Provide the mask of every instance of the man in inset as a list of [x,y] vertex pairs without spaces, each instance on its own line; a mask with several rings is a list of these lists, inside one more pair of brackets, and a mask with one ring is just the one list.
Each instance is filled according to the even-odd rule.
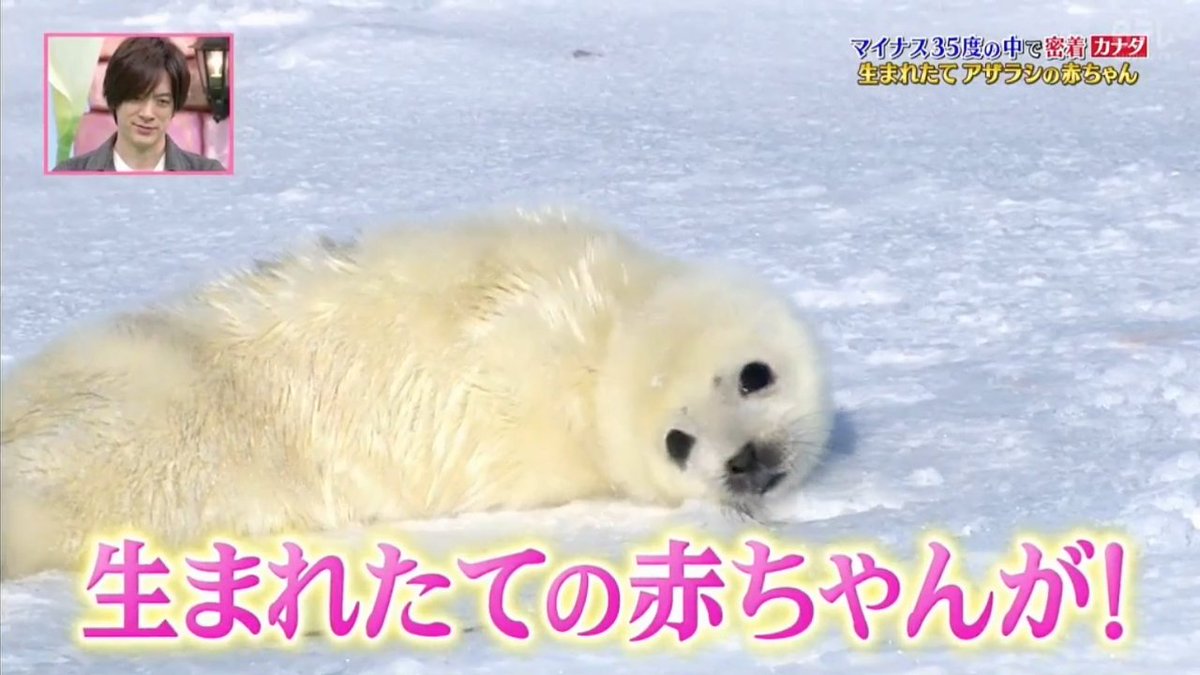
[[174,116],[185,104],[191,80],[186,57],[180,48],[169,39],[154,37],[135,37],[124,40],[117,48],[109,61],[103,84],[103,94],[116,122],[117,131],[95,150],[64,161],[55,167],[54,171],[225,171],[220,162],[180,148],[169,136],[167,129]]

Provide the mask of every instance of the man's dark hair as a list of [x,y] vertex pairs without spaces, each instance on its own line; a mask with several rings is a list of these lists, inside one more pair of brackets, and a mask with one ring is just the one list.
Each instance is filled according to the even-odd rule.
[[186,57],[182,50],[169,39],[156,37],[132,37],[121,42],[109,60],[103,84],[103,95],[115,119],[117,108],[126,101],[142,99],[151,94],[164,70],[171,84],[172,101],[175,114],[185,105],[191,79]]

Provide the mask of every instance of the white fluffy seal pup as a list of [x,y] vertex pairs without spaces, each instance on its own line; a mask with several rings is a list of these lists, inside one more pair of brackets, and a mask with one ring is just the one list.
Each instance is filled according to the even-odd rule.
[[138,532],[158,547],[184,546],[218,536],[243,538],[488,510],[547,507],[590,497],[669,505],[700,498],[755,516],[769,498],[797,486],[821,456],[831,425],[823,364],[813,333],[788,301],[753,277],[655,254],[612,229],[564,215],[516,213],[369,233],[352,244],[324,244],[220,278],[185,295],[75,330],[17,367],[4,383],[0,456],[0,565],[6,578],[82,564],[92,537],[111,532]]

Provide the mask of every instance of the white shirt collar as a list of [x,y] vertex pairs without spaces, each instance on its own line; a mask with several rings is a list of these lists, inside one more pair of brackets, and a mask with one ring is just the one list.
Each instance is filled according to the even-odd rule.
[[[122,172],[137,171],[129,166],[114,149],[113,154],[114,164],[117,171]],[[163,171],[165,164],[165,151],[158,161],[157,165],[151,171]]]

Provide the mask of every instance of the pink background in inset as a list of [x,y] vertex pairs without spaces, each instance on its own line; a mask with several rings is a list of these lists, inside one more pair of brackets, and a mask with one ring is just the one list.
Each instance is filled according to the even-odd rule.
[[[49,174],[55,162],[49,155],[49,134],[57,134],[51,110],[48,74],[50,38],[105,37],[89,94],[89,110],[81,119],[75,140],[73,156],[78,156],[94,149],[116,131],[116,124],[103,96],[103,80],[110,57],[122,40],[132,36],[165,37],[178,44],[188,58],[191,82],[185,106],[174,116],[168,130],[171,138],[183,149],[216,159],[226,168],[226,172],[161,172],[167,174],[228,175],[233,173],[234,158],[233,126],[234,54],[232,33],[141,33],[119,34],[97,33],[47,33],[44,37],[44,60],[45,116],[43,146],[46,165],[45,172]],[[213,120],[210,107],[204,94],[192,45],[200,37],[224,37],[230,40],[229,63],[230,100],[228,117],[218,123]],[[117,173],[71,171],[57,174]],[[159,172],[127,172],[136,175],[159,173]]]

